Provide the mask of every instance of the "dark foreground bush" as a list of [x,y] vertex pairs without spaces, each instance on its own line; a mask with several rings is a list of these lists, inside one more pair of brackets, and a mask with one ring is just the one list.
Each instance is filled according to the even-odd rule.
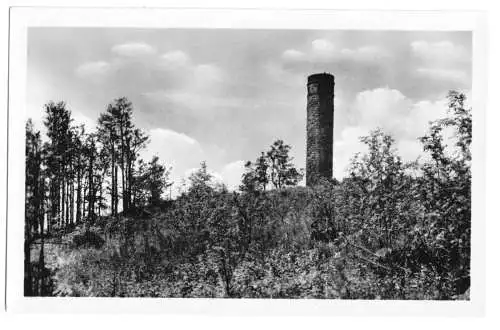
[[103,238],[97,233],[93,231],[89,230],[86,230],[82,233],[78,233],[74,235],[72,241],[72,245],[75,247],[85,247],[90,248],[88,247],[101,248],[104,244],[105,242]]

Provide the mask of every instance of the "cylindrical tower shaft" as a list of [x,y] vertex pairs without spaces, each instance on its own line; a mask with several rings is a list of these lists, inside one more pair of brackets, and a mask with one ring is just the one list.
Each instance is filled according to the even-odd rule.
[[312,75],[308,77],[307,90],[307,144],[306,167],[306,186],[314,186],[320,178],[332,179],[333,169],[333,124],[334,106],[333,102],[334,90],[334,76],[326,73]]

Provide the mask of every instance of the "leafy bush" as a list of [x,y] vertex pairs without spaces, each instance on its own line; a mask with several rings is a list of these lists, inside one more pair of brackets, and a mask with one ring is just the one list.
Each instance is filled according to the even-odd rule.
[[71,240],[72,246],[76,248],[83,247],[90,248],[90,247],[99,249],[104,245],[105,241],[95,230],[89,229],[85,229],[73,232],[71,236]]

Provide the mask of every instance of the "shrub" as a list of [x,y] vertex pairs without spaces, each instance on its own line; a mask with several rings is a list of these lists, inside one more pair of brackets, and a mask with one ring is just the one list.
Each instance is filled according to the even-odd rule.
[[99,249],[104,245],[105,241],[97,232],[89,229],[74,233],[72,236],[72,246],[76,248],[83,247],[89,248],[90,247]]

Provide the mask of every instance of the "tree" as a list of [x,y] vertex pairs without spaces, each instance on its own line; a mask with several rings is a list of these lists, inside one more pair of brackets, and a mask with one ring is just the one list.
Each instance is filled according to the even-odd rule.
[[403,163],[394,146],[394,139],[379,128],[367,135],[359,139],[368,146],[368,152],[362,155],[358,154],[353,158],[350,168],[350,180],[345,183],[352,185],[344,187],[357,192],[358,196],[362,196],[362,207],[356,210],[349,210],[349,212],[363,212],[358,228],[364,228],[367,235],[366,239],[369,246],[376,248],[393,248],[394,239],[401,230],[400,225],[411,219],[403,219],[404,209],[404,202],[408,200],[410,180],[405,175],[405,170],[408,166]]
[[269,177],[268,172],[269,164],[266,155],[262,152],[260,156],[256,159],[255,164],[248,160],[245,164],[245,172],[242,176],[242,185],[240,186],[240,190],[245,192],[258,191],[266,191],[267,186],[269,182]]
[[[133,205],[136,195],[152,204],[160,201],[163,190],[171,184],[168,180],[169,172],[156,156],[150,163],[139,162],[139,171],[135,171],[140,151],[148,144],[149,137],[132,123],[132,104],[123,97],[108,106],[106,113],[100,115],[96,132],[86,132],[84,125],[74,126],[71,112],[64,102],[49,102],[44,106],[45,114],[44,122],[48,139],[42,144],[40,132],[36,131],[30,119],[26,124],[26,204],[24,260],[25,264],[25,295],[45,295],[50,281],[49,270],[45,268],[44,255],[44,238],[49,232],[54,239],[60,237],[75,229],[75,225],[84,223],[87,231],[101,216],[101,211],[107,209],[106,188],[110,189],[112,214],[116,216],[120,197],[125,211]],[[41,247],[38,264],[32,262],[32,246],[35,243]]]
[[144,178],[148,193],[149,197],[149,203],[154,205],[159,202],[164,189],[173,184],[168,181],[169,172],[164,165],[160,164],[158,156],[153,156],[152,160],[147,164],[146,172]]
[[121,174],[122,190],[122,208],[125,212],[128,208],[129,201],[127,184],[128,176],[126,171],[129,167],[125,164],[130,160],[125,157],[129,155],[126,151],[126,142],[131,138],[129,137],[132,133],[132,125],[131,121],[132,113],[132,103],[127,98],[123,97],[115,100],[114,104],[111,107],[111,113],[114,118],[117,128],[120,150],[119,148]]
[[26,177],[25,186],[25,229],[24,264],[25,270],[24,289],[24,293],[27,297],[33,295],[33,280],[31,262],[31,244],[33,240],[33,233],[39,228],[43,230],[43,187],[44,185],[41,173],[42,159],[41,140],[39,131],[35,131],[31,119],[26,122],[26,162],[25,173]]
[[[150,138],[141,130],[135,127],[132,121],[133,105],[125,96],[114,100],[107,108],[106,112],[100,115],[98,122],[98,137],[109,155],[109,160],[111,172],[111,187],[110,191],[111,199],[111,215],[117,215],[118,211],[118,205],[120,197],[118,183],[120,181],[121,185],[122,210],[127,211],[132,205],[132,198],[134,181],[134,167],[140,151],[145,147]],[[119,172],[121,176],[121,180],[118,179]]]
[[75,169],[76,173],[76,224],[80,223],[82,219],[82,189],[83,173],[85,168],[83,162],[83,154],[82,156],[83,148],[82,140],[84,133],[84,124],[75,129],[73,136],[73,141],[72,143],[75,151],[74,164]]
[[135,165],[140,151],[145,148],[149,141],[149,137],[140,129],[137,128],[133,130],[133,134],[127,136],[126,142],[127,160],[127,172],[128,182],[127,186],[128,190],[127,195],[129,200],[128,203],[135,206],[134,197],[133,199],[136,182],[135,181],[136,176],[134,174],[135,169]]
[[190,183],[190,187],[189,191],[193,191],[199,189],[212,189],[211,184],[213,180],[213,176],[212,174],[208,172],[206,163],[207,162],[203,161],[200,164],[200,168],[195,171],[189,175],[188,179]]
[[304,175],[300,171],[296,169],[292,162],[293,158],[289,156],[289,152],[292,147],[284,143],[283,140],[277,140],[270,146],[270,150],[266,153],[270,164],[270,175],[271,181],[275,189],[281,189],[288,186],[296,186],[303,176]]
[[44,121],[47,131],[47,136],[49,140],[47,160],[47,167],[50,178],[51,202],[51,222],[55,221],[60,229],[67,223],[67,219],[68,212],[64,212],[67,205],[67,190],[69,179],[69,171],[68,164],[73,150],[71,150],[71,113],[66,107],[64,102],[55,103],[51,101],[45,105],[46,117]]
[[95,221],[95,213],[96,191],[96,174],[95,167],[96,169],[97,150],[95,141],[95,137],[92,133],[86,136],[84,151],[85,156],[88,162],[87,164],[88,168],[87,174],[88,176],[88,192],[87,197],[88,205],[87,220],[89,224],[93,224]]
[[145,206],[148,200],[147,194],[148,190],[146,179],[148,170],[147,163],[142,159],[138,159],[138,166],[135,172],[133,181],[134,183],[132,187],[132,202],[135,207],[141,207]]
[[279,190],[285,187],[296,186],[303,176],[303,171],[296,168],[292,162],[293,158],[288,155],[292,148],[281,140],[276,140],[270,147],[266,153],[262,152],[260,156],[256,159],[255,163],[248,161],[245,165],[246,170],[242,177],[242,184],[239,190],[246,191],[265,191],[270,182],[275,189]]
[[111,215],[115,216],[118,212],[118,197],[117,180],[118,182],[117,173],[117,150],[118,138],[113,117],[111,113],[112,111],[112,106],[108,105],[106,112],[101,114],[98,119],[98,126],[97,130],[98,134],[98,138],[103,147],[106,151],[106,153],[110,159],[109,161],[110,165],[110,174],[111,178],[110,189],[111,211]]
[[[448,96],[448,117],[431,123],[430,132],[420,139],[423,144],[423,149],[430,154],[432,160],[422,165],[423,176],[420,188],[421,201],[425,209],[424,223],[422,227],[424,231],[417,236],[426,235],[425,248],[433,253],[431,264],[439,275],[446,280],[442,281],[441,291],[449,295],[453,293],[462,293],[470,286],[470,245],[471,223],[471,154],[470,147],[472,139],[472,118],[471,109],[465,105],[466,99],[464,94],[452,90]],[[449,151],[444,141],[443,132],[444,128],[451,128],[454,132],[455,150]]]

